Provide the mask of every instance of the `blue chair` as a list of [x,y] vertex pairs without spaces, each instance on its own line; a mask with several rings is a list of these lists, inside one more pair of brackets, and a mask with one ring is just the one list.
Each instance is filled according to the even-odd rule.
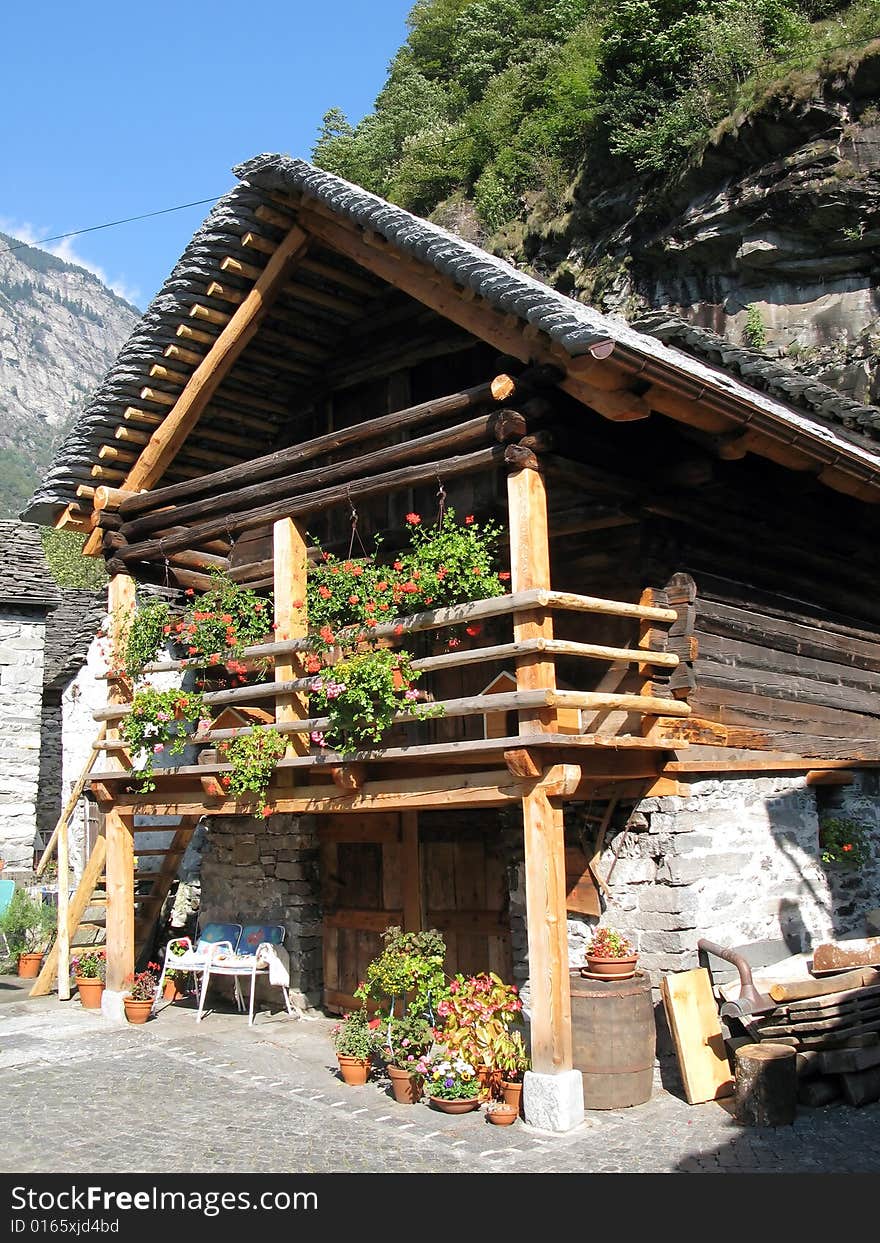
[[242,932],[242,924],[217,922],[206,924],[198,933],[195,946],[189,936],[174,938],[166,944],[162,968],[154,1000],[154,1008],[161,997],[166,975],[169,970],[191,972],[196,975],[201,975],[206,967],[211,953],[217,948],[233,953]]
[[211,947],[203,974],[196,1022],[203,1019],[204,1003],[211,975],[233,977],[236,1003],[240,1012],[244,1011],[244,1001],[241,990],[241,978],[250,979],[249,1026],[254,1024],[254,1005],[256,978],[262,974],[281,989],[288,1015],[295,1018],[289,995],[289,971],[287,954],[283,947],[285,929],[283,925],[265,924],[250,924],[243,927],[234,950],[219,946]]

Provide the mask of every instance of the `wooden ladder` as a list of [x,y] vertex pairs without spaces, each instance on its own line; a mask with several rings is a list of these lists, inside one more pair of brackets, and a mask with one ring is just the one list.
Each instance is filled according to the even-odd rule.
[[[150,878],[151,884],[149,893],[135,895],[135,960],[137,964],[150,949],[156,924],[186,848],[198,822],[198,816],[181,817],[179,826],[144,826],[135,829],[135,854],[142,857],[160,855],[164,858],[161,868],[154,871],[135,873],[135,883]],[[68,937],[71,942],[83,922],[95,923],[100,921],[84,918],[89,908],[106,906],[105,880],[106,840],[102,830],[95,842],[76,889],[68,904]],[[29,993],[31,997],[47,995],[56,981],[58,966],[58,938],[45,957],[43,966]],[[136,842],[138,832],[173,832],[174,836],[169,847],[138,849]]]

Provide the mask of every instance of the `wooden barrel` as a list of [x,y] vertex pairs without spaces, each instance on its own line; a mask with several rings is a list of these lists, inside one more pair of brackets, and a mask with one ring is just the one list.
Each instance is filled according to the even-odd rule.
[[623,981],[605,981],[584,979],[577,970],[570,972],[573,1048],[573,1066],[582,1071],[585,1110],[625,1108],[646,1102],[651,1098],[656,1044],[656,1031],[650,979],[646,973],[637,971],[631,980]]

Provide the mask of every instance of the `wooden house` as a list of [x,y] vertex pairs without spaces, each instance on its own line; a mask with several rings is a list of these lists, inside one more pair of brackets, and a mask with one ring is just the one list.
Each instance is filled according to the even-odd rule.
[[[275,595],[276,640],[258,651],[274,660],[274,676],[255,696],[293,740],[269,793],[273,811],[312,826],[287,880],[315,892],[281,913],[291,928],[317,923],[322,948],[303,990],[320,986],[327,1006],[346,1005],[385,925],[438,926],[447,934],[453,968],[529,971],[532,1065],[548,1077],[571,1069],[568,915],[599,912],[598,877],[608,917],[635,936],[650,971],[694,965],[696,937],[743,942],[756,932],[824,932],[877,903],[877,870],[840,882],[861,887],[842,918],[837,881],[819,875],[818,798],[852,803],[876,838],[880,697],[880,604],[877,596],[880,415],[754,351],[737,349],[696,328],[682,332],[682,349],[596,312],[455,236],[299,159],[262,154],[235,170],[240,183],[212,209],[59,452],[26,516],[88,532],[87,551],[107,558],[112,615],[132,601],[137,581],[203,588],[209,565]],[[302,596],[310,536],[328,547],[347,548],[353,512],[363,540],[381,531],[392,549],[410,510],[433,514],[440,490],[458,512],[498,518],[509,532],[510,593],[496,600],[396,620],[386,631],[417,640],[427,685],[446,711],[348,762],[308,751],[299,679],[303,626],[291,607]],[[282,874],[276,817],[256,826],[249,807],[216,796],[211,763],[163,770],[153,795],[137,794],[115,728],[126,705],[119,691],[91,789],[105,813],[110,987],[119,989],[135,958],[136,930],[131,861],[137,815],[179,815],[182,832],[207,815],[227,869]],[[485,622],[481,638],[457,653],[435,654],[425,636],[468,617]]]

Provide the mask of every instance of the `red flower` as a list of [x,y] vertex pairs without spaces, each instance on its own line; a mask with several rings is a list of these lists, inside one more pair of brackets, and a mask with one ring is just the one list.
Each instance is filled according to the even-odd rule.
[[398,560],[393,563],[393,568],[397,571],[403,571],[403,563]]
[[406,522],[411,525],[419,525],[421,522],[421,518],[419,514],[411,512],[406,515]]
[[466,632],[470,637],[475,637],[481,633],[483,627],[478,623],[472,623],[466,627]]
[[267,804],[262,808],[261,813],[264,818],[267,818],[272,815],[274,810],[272,806]]
[[473,524],[475,520],[473,515],[467,515],[464,520],[465,525],[469,525]]
[[849,852],[853,850],[853,844],[847,843],[842,845],[841,849],[845,852]]
[[194,594],[194,589],[190,588],[189,588],[185,590],[185,595],[189,597],[193,597],[195,593]]
[[511,576],[509,572],[499,572],[498,577],[500,581],[506,581],[510,580]]
[[318,590],[320,596],[324,599],[330,598],[331,594],[330,589],[323,585],[321,585]]
[[348,597],[348,602],[353,605],[358,603],[359,597],[353,594]]

